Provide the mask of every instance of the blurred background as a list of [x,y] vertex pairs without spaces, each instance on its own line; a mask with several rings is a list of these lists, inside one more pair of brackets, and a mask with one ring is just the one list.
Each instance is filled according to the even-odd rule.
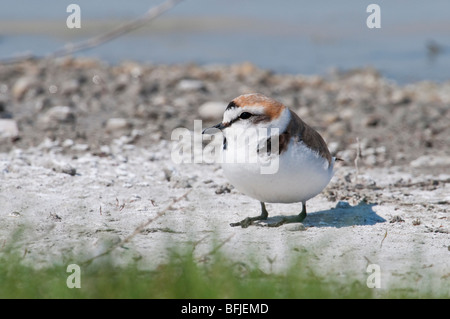
[[[0,297],[66,297],[221,297],[290,298],[309,297],[385,297],[426,296],[448,297],[450,206],[450,0],[316,0],[186,0],[147,25],[112,41],[75,54],[77,58],[19,59],[31,56],[44,57],[74,43],[102,35],[141,16],[165,0],[0,0],[0,241]],[[247,231],[233,238],[228,224],[259,208],[257,201],[239,196],[220,171],[218,165],[176,165],[171,159],[177,137],[173,130],[181,127],[194,131],[196,120],[202,120],[202,129],[221,122],[226,105],[238,95],[257,91],[284,103],[321,134],[333,155],[343,159],[332,182],[310,210],[316,215],[301,234],[278,232],[273,237],[264,231],[250,238]],[[94,269],[84,272],[83,290],[65,289],[54,275],[66,272],[59,267],[107,251],[111,247],[119,248],[110,254],[111,265],[93,262]],[[383,265],[383,273],[395,279],[381,295],[366,288],[366,277],[360,282],[369,258]],[[381,29],[368,29],[366,8],[373,2],[381,7]],[[81,7],[81,29],[67,28],[68,5],[74,3]],[[299,209],[275,205],[272,216],[292,214]],[[166,215],[140,231],[136,225],[167,211]],[[39,266],[52,266],[41,273],[21,265]],[[336,240],[321,240],[328,227]],[[303,243],[289,244],[296,235],[306,239]],[[151,281],[143,280],[141,269],[148,269]],[[114,270],[130,261],[128,272]],[[193,145],[183,138],[182,151]],[[183,202],[189,188],[194,191]],[[274,277],[269,274],[287,268]],[[190,159],[193,152],[184,153]]]
[[[384,76],[401,84],[424,80],[447,81],[450,68],[450,0],[436,0],[429,2],[422,0],[371,1],[349,0],[334,1],[262,0],[186,0],[156,20],[141,28],[103,45],[75,54],[79,56],[95,57],[112,64],[127,60],[154,63],[177,63],[194,62],[200,64],[227,64],[247,61],[279,73],[324,74],[334,69],[344,70],[370,66],[375,68]],[[41,55],[52,53],[66,44],[76,42],[106,32],[119,25],[144,14],[147,10],[163,1],[121,0],[57,0],[23,1],[1,0],[0,5],[0,59],[28,54]],[[67,14],[66,9],[71,2],[81,6],[81,29],[68,29],[66,25]],[[381,29],[369,29],[366,24],[367,14],[366,9],[371,2],[381,6]]]

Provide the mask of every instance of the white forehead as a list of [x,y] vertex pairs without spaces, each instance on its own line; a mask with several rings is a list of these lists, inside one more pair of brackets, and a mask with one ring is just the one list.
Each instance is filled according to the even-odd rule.
[[[277,128],[279,131],[276,132],[284,132],[286,129],[291,119],[291,114],[289,108],[284,108],[279,117],[271,120],[270,122],[264,122],[256,125],[259,127],[262,127],[270,129],[273,128]],[[249,112],[253,114],[263,114],[265,113],[263,108],[259,107],[251,106],[253,107],[246,107],[234,109],[235,108],[226,110],[224,114],[223,123],[229,123],[237,118],[243,112]],[[249,124],[241,124],[241,121],[235,123],[225,130],[227,131],[237,126],[241,128]],[[273,134],[277,134],[275,131]]]

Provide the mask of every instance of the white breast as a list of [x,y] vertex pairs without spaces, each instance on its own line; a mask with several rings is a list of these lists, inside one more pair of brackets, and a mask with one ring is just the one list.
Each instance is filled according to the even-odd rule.
[[[334,158],[330,166],[327,160],[321,157],[318,153],[311,150],[302,142],[295,142],[291,141],[287,150],[280,155],[271,155],[273,160],[278,160],[278,170],[272,174],[261,174],[261,167],[265,164],[260,161],[249,163],[224,162],[222,165],[224,173],[231,183],[241,192],[262,202],[275,203],[292,203],[305,201],[317,195],[327,186],[333,175]],[[238,154],[230,154],[244,151],[230,143],[224,153],[225,157],[232,158]]]

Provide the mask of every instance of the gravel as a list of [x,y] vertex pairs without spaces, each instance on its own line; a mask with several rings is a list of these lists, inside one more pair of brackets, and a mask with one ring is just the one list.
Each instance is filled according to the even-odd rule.
[[[419,82],[401,86],[381,77],[373,68],[331,73],[325,77],[276,74],[247,63],[232,65],[149,65],[130,62],[110,66],[99,60],[65,58],[49,61],[32,61],[11,65],[0,65],[0,240],[4,245],[9,244],[19,226],[28,229],[13,244],[20,252],[27,251],[23,261],[38,267],[53,262],[66,263],[75,255],[86,259],[96,255],[127,237],[142,223],[156,216],[175,199],[190,191],[188,195],[175,204],[124,247],[119,247],[112,252],[117,263],[137,261],[140,267],[154,269],[166,260],[170,249],[195,246],[195,253],[203,257],[216,243],[223,243],[220,250],[240,262],[249,263],[257,259],[262,270],[282,272],[297,253],[306,251],[314,256],[311,261],[319,272],[339,278],[350,275],[365,284],[368,260],[381,266],[383,287],[389,287],[390,279],[410,285],[411,273],[417,274],[414,289],[433,285],[449,287],[450,207],[450,83]],[[219,122],[228,101],[245,92],[259,92],[278,99],[293,109],[325,138],[333,154],[342,159],[330,184],[321,194],[308,202],[308,217],[303,224],[264,228],[284,216],[298,214],[301,204],[270,204],[268,221],[245,229],[228,226],[233,222],[258,213],[259,203],[241,194],[226,181],[218,164],[176,164],[170,158],[176,142],[170,140],[174,128],[185,127],[193,132],[194,120],[204,119],[203,128]]]
[[[127,62],[117,65],[108,65],[98,60],[65,58],[49,61],[37,61],[11,65],[0,65],[1,88],[0,93],[0,118],[12,119],[12,128],[4,129],[13,133],[1,134],[0,151],[9,151],[15,147],[25,148],[38,145],[46,138],[63,140],[68,139],[88,145],[90,150],[98,151],[102,145],[108,145],[119,135],[130,135],[133,129],[140,131],[145,137],[136,142],[136,146],[147,147],[156,141],[170,139],[171,133],[176,127],[186,127],[193,130],[193,120],[202,119],[205,126],[218,123],[228,101],[245,92],[259,92],[278,99],[293,109],[303,118],[320,132],[331,146],[333,153],[346,160],[352,165],[358,148],[357,137],[362,151],[361,162],[372,167],[407,164],[424,155],[449,157],[450,139],[450,82],[443,83],[421,82],[401,86],[383,78],[374,70],[369,68],[343,72],[334,72],[325,77],[296,75],[283,75],[260,69],[249,63],[228,66],[214,65],[200,66],[191,64],[183,65],[150,65]],[[14,122],[19,129],[17,133],[14,128]]]

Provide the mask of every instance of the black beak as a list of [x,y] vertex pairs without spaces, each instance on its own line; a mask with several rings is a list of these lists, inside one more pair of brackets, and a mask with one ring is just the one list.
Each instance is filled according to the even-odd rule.
[[202,133],[203,134],[213,134],[217,132],[217,130],[223,131],[222,130],[225,128],[229,126],[229,124],[226,124],[220,123],[212,127],[204,129]]

